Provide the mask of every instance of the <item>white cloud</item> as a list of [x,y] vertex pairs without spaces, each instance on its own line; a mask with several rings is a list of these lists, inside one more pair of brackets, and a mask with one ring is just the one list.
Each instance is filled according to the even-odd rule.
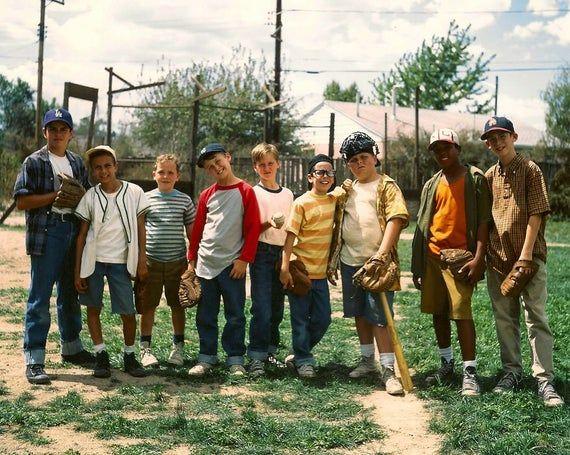
[[[566,3],[561,1],[551,0],[529,0],[527,4],[527,11],[553,10],[559,9],[562,5],[559,5],[559,3]],[[546,17],[556,16],[557,13],[554,11],[548,11],[544,12],[537,12],[533,14]]]
[[544,27],[544,23],[539,21],[535,21],[529,23],[525,25],[516,25],[512,31],[507,35],[514,38],[524,39],[532,37],[538,34],[543,31]]
[[545,31],[558,39],[559,44],[566,45],[570,44],[570,13],[567,14],[554,20],[550,22],[545,25]]

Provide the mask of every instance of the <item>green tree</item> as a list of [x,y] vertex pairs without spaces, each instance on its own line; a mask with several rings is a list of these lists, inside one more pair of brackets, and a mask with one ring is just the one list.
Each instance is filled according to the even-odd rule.
[[373,99],[385,105],[391,101],[391,91],[394,86],[402,87],[397,91],[397,104],[401,106],[413,106],[416,87],[420,87],[422,91],[419,98],[419,106],[423,108],[442,110],[451,105],[463,100],[471,101],[470,111],[476,113],[488,113],[491,108],[492,95],[480,103],[476,100],[487,92],[482,83],[486,78],[489,63],[495,56],[486,58],[482,52],[476,57],[468,51],[468,47],[476,40],[470,33],[470,26],[461,29],[453,20],[449,26],[446,36],[432,36],[430,44],[424,40],[419,48],[413,53],[407,53],[403,55],[392,70],[371,81],[374,90]]
[[323,95],[326,100],[339,101],[351,102],[355,102],[357,94],[361,99],[361,94],[358,88],[356,83],[354,82],[346,88],[342,88],[338,82],[333,80],[329,83],[328,83],[324,91]]
[[[200,104],[198,140],[199,147],[209,142],[221,142],[238,155],[248,153],[252,145],[262,141],[264,128],[264,114],[255,110],[266,103],[266,97],[262,89],[263,83],[271,78],[264,58],[255,59],[251,53],[241,48],[235,48],[230,59],[219,63],[203,62],[192,63],[188,68],[168,71],[164,77],[166,84],[150,91],[143,102],[147,104],[188,105],[195,95],[192,76],[197,77],[208,90],[221,86],[227,87],[224,92],[213,97],[204,99]],[[138,121],[134,132],[142,143],[151,147],[158,147],[162,151],[181,155],[189,153],[191,138],[192,108],[178,109],[144,109],[134,112]],[[280,106],[282,153],[295,153],[297,142],[294,136],[295,129],[292,103],[288,102]],[[286,88],[282,92],[282,99],[288,98]]]
[[546,127],[546,138],[548,144],[557,148],[566,149],[570,148],[570,66],[565,66],[562,71],[548,86],[542,95],[543,100],[547,103],[547,107],[545,119]]

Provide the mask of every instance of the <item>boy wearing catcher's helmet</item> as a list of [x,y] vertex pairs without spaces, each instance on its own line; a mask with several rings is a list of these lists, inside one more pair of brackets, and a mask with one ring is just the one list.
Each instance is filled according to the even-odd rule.
[[[371,293],[353,284],[353,276],[372,255],[379,254],[389,254],[397,260],[396,248],[401,230],[408,224],[409,216],[403,195],[395,181],[388,176],[377,172],[378,158],[378,148],[372,138],[363,132],[354,132],[343,141],[340,152],[355,179],[346,197],[341,198],[337,204],[332,251],[327,272],[330,281],[335,284],[339,258],[342,283],[344,317],[354,318],[360,345],[361,359],[357,367],[350,372],[349,377],[356,378],[378,371],[375,359],[374,339],[380,352],[381,375],[388,393],[394,395],[403,394],[403,389],[394,372],[394,349],[386,324],[386,319],[377,294]],[[400,289],[399,280],[386,294],[391,311],[395,291]]]
[[[428,149],[441,169],[423,186],[417,224],[412,246],[412,271],[414,284],[421,292],[421,312],[431,314],[442,364],[436,373],[426,378],[428,385],[451,381],[454,371],[454,360],[451,345],[451,320],[455,320],[463,361],[463,373],[462,396],[476,396],[481,393],[476,374],[475,329],[471,309],[471,299],[475,284],[483,277],[484,259],[488,236],[488,225],[491,219],[489,190],[483,172],[475,167],[462,165],[459,158],[460,150],[457,133],[449,129],[441,129],[432,133]],[[458,270],[456,275],[441,260],[441,251],[450,249],[458,250],[474,256]]]
[[[526,159],[515,151],[515,143],[518,137],[510,120],[505,117],[492,117],[486,122],[481,139],[498,158],[498,162],[485,173],[492,193],[492,214],[494,225],[491,231],[487,253],[488,263],[488,273],[487,284],[492,303],[503,368],[503,375],[492,392],[501,393],[516,389],[521,381],[522,370],[519,321],[521,296],[528,331],[531,353],[533,376],[538,380],[538,395],[548,407],[563,405],[564,401],[556,392],[553,385],[553,339],[545,309],[547,299],[546,276],[546,258],[547,250],[544,235],[546,219],[550,209],[546,187],[541,170],[535,163]],[[520,285],[517,292],[506,292],[520,280],[529,277],[535,273],[525,286]],[[508,275],[507,289],[500,285]]]

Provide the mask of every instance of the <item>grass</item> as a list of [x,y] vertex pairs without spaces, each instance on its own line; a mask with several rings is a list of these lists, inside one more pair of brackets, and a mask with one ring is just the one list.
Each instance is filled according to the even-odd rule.
[[[473,298],[473,311],[477,334],[478,372],[481,380],[483,392],[480,398],[464,399],[459,395],[460,377],[450,386],[425,388],[423,381],[426,375],[437,368],[439,361],[430,317],[419,313],[419,293],[403,292],[398,297],[404,319],[398,325],[408,362],[416,369],[420,396],[429,401],[434,415],[429,428],[444,437],[442,453],[455,454],[471,453],[488,454],[570,454],[570,411],[567,405],[556,409],[546,409],[536,396],[536,385],[529,368],[530,355],[523,322],[521,320],[523,361],[525,365],[524,388],[517,393],[498,396],[490,393],[501,366],[492,312],[485,284],[481,282]],[[547,311],[555,340],[554,356],[555,374],[555,385],[568,404],[570,398],[570,343],[568,303],[570,299],[570,288],[566,258],[570,252],[569,248],[549,247],[548,266],[548,286],[549,296]],[[547,225],[547,240],[570,244],[570,223],[552,222]],[[456,357],[460,357],[459,345],[454,341],[453,347]],[[402,241],[400,247],[405,251],[409,246],[410,241]]]

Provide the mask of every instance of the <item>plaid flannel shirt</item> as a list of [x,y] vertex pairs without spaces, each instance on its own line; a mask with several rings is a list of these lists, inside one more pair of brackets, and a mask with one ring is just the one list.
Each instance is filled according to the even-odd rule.
[[[20,196],[32,194],[45,194],[55,191],[53,170],[49,158],[49,153],[45,145],[43,148],[33,153],[26,158],[17,177],[12,195],[16,199]],[[52,208],[51,204],[36,209],[26,210],[26,251],[28,255],[43,255],[45,247],[48,219]],[[65,151],[73,172],[73,177],[80,181],[87,190],[90,186],[88,180],[88,174],[82,159],[77,155],[69,151]]]
[[519,257],[523,247],[529,218],[533,215],[542,215],[542,222],[533,249],[533,257],[546,262],[547,250],[544,234],[546,217],[550,210],[546,186],[541,170],[535,163],[526,159],[521,154],[516,154],[515,158],[505,167],[499,162],[487,171],[486,175],[492,194],[492,215],[494,224],[490,232],[487,254],[488,264],[494,269],[503,274],[508,274]]

